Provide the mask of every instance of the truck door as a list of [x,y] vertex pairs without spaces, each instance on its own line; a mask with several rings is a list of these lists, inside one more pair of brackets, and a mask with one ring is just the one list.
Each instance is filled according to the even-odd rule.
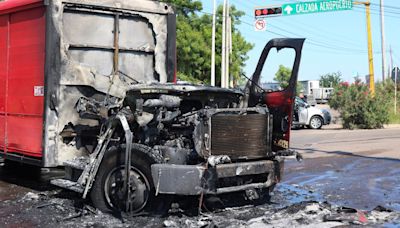
[[[249,95],[248,104],[250,106],[258,103],[263,102],[267,105],[273,117],[273,126],[272,147],[273,151],[286,150],[289,148],[290,134],[291,124],[292,124],[294,100],[296,93],[297,81],[302,49],[305,39],[297,39],[283,38],[270,40],[263,50],[252,78],[252,82],[249,82],[248,86],[249,90],[248,91]],[[285,72],[286,70],[287,80],[279,82],[275,89],[266,88],[265,85],[280,78],[279,72]],[[270,59],[270,53],[274,53],[278,58]],[[280,55],[281,52],[292,53]],[[270,72],[270,74],[264,75],[264,72]],[[288,55],[291,59],[287,59]],[[269,63],[273,63],[272,67]],[[273,66],[278,66],[278,67],[273,68]],[[284,69],[282,66],[284,63]]]
[[7,32],[8,26],[7,28],[8,22],[8,15],[1,15],[0,18],[0,151],[6,151],[5,140],[5,132],[6,110],[5,106],[6,102],[6,87],[7,67],[7,46],[8,42],[7,37],[8,37]]
[[[42,158],[42,146],[44,86],[45,33],[45,8],[39,0],[37,5],[33,4],[15,9],[14,8],[0,12],[0,139],[0,150],[36,158]],[[16,4],[25,4],[18,1],[12,1]]]

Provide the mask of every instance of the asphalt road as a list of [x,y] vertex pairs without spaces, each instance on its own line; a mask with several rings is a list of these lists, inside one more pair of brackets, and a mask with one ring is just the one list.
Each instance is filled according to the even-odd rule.
[[288,161],[286,166],[284,183],[310,189],[323,199],[335,204],[369,210],[379,205],[400,211],[400,128],[391,128],[376,130],[334,130],[330,129],[314,130],[305,129],[292,131],[291,140],[291,146],[303,155],[304,161],[300,163],[292,161]]
[[293,130],[291,136],[291,147],[302,152],[304,156],[310,158],[343,155],[356,155],[368,157],[385,157],[395,159],[400,159],[400,127],[374,130],[347,130],[327,128],[324,128],[320,130],[308,130],[310,129]]

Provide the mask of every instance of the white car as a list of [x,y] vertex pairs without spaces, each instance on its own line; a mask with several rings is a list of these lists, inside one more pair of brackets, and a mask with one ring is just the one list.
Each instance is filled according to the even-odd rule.
[[324,109],[320,109],[312,106],[303,101],[301,98],[297,97],[295,99],[295,105],[293,119],[293,126],[295,127],[299,127],[306,126],[313,129],[320,129],[323,125],[327,125],[330,124],[331,120],[331,115],[329,111]]

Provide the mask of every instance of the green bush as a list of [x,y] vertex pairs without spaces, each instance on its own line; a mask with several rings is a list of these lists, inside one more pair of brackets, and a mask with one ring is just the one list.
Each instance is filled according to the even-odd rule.
[[400,84],[397,85],[397,112],[395,112],[394,107],[395,109],[394,104],[395,100],[394,97],[395,93],[394,92],[395,86],[393,81],[389,79],[384,82],[386,83],[378,83],[376,87],[376,93],[383,98],[385,99],[383,100],[387,103],[389,110],[389,123],[392,124],[400,124]]
[[378,85],[375,96],[372,96],[369,92],[368,87],[364,84],[360,83],[357,79],[356,82],[350,85],[347,82],[341,83],[337,86],[329,104],[333,108],[338,110],[342,118],[343,128],[349,129],[353,129],[357,128],[362,129],[370,129],[381,128],[389,122],[389,105],[390,103],[385,89]]

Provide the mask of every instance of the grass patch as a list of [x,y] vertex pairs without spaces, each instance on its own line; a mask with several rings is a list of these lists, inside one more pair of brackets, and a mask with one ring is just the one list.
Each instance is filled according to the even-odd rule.
[[400,113],[398,110],[397,115],[393,113],[395,112],[391,112],[389,116],[389,124],[400,124]]

